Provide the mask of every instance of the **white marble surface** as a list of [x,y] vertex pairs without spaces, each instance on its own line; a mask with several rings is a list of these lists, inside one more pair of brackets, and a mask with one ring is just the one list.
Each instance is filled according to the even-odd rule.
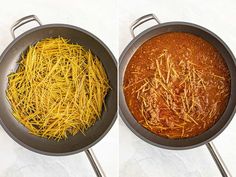
[[[232,0],[183,0],[179,1],[163,0],[119,0],[119,49],[120,54],[124,48],[132,39],[129,31],[129,27],[132,22],[143,15],[150,13],[155,13],[161,22],[174,21],[185,21],[195,23],[205,27],[211,30],[221,37],[226,42],[235,55],[236,53],[236,25],[235,21],[236,13],[236,1]],[[179,151],[167,150],[155,147],[142,141],[131,132],[121,120],[119,120],[119,142],[120,147],[119,166],[120,176],[125,177],[220,177],[221,175],[218,170],[205,146],[204,146],[190,150]],[[236,175],[236,153],[235,149],[236,143],[236,117],[223,133],[214,140],[214,142],[226,164],[234,177]]]
[[[68,0],[64,1],[56,0],[39,0],[35,1],[29,0],[7,0],[5,1],[1,0],[0,27],[0,51],[1,53],[12,40],[9,29],[13,22],[26,15],[34,14],[39,17],[43,24],[56,23],[65,23],[78,26],[87,30],[99,37],[109,47],[116,57],[118,57],[118,31],[117,14],[115,10],[117,7],[113,1],[107,0],[94,1],[78,0]],[[0,126],[0,177],[91,177],[95,175],[84,153],[63,157],[51,157],[37,154],[26,149],[15,143]],[[103,168],[108,177],[118,177],[118,123],[117,121],[105,138],[95,145],[93,149]],[[33,23],[31,25],[27,25],[17,31],[17,35],[32,26],[37,25]]]

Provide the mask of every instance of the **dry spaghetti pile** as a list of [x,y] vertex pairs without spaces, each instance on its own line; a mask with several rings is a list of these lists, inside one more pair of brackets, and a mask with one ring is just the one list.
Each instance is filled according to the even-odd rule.
[[33,46],[30,46],[26,54],[22,56],[17,71],[8,75],[8,80],[7,96],[12,108],[14,117],[26,127],[31,134],[47,138],[52,138],[58,140],[67,138],[69,134],[74,135],[80,132],[84,133],[88,128],[92,126],[101,115],[104,103],[104,99],[110,87],[108,79],[102,64],[97,57],[78,44],[70,44],[68,40],[61,38],[47,38],[37,43]]

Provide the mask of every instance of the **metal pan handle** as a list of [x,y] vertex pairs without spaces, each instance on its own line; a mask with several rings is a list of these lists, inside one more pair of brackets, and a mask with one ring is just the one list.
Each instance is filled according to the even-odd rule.
[[136,20],[131,24],[130,29],[131,34],[133,37],[134,39],[135,35],[134,30],[139,26],[144,23],[151,20],[154,20],[158,23],[156,24],[160,24],[160,22],[158,18],[153,14],[148,14],[146,15],[145,15],[141,17]]
[[97,176],[98,177],[105,177],[105,174],[102,168],[95,155],[93,151],[91,150],[93,149],[88,149],[86,150],[85,151],[85,152],[90,162],[90,163],[92,166]]
[[221,173],[223,177],[232,177],[232,176],[227,168],[227,167],[224,162],[216,148],[214,144],[212,143],[214,142],[210,142],[206,144],[207,147],[217,166]]
[[11,34],[14,40],[16,38],[15,33],[14,33],[16,29],[17,29],[23,25],[29,22],[34,21],[35,21],[41,26],[42,24],[36,15],[31,15],[24,17],[18,20],[12,25],[10,31],[11,29]]

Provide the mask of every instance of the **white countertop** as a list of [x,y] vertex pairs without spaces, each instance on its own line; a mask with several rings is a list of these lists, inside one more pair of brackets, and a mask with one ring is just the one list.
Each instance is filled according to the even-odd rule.
[[[109,0],[91,1],[81,0],[68,0],[64,1],[54,0],[39,0],[35,1],[29,0],[22,0],[18,1],[12,0],[1,1],[0,26],[0,50],[1,54],[3,51],[12,40],[10,33],[10,26],[17,20],[25,16],[33,14],[37,15],[43,24],[56,23],[64,23],[74,25],[83,28],[99,37],[110,49],[117,58],[118,56],[118,28],[116,8],[116,3]],[[95,175],[85,154],[85,153],[61,157],[53,157],[37,154],[22,147],[13,141],[0,126],[0,177],[91,177]],[[93,149],[105,172],[108,177],[118,177],[118,120],[108,134],[98,143],[93,148]],[[38,24],[32,22],[32,24],[26,25],[15,32],[18,34]]]
[[[183,0],[179,1],[163,0],[119,0],[119,49],[121,53],[126,45],[132,40],[129,29],[130,24],[136,19],[146,14],[153,13],[158,17],[161,22],[176,21],[183,21],[195,23],[205,27],[209,29],[215,33],[226,42],[235,55],[236,53],[236,25],[235,21],[236,13],[236,1],[232,0]],[[121,119],[119,119],[119,137],[120,147],[119,166],[120,176],[123,177],[219,177],[221,176],[210,154],[205,146],[189,150],[177,151],[161,149],[148,144],[137,137],[128,129]],[[236,176],[236,153],[235,149],[236,143],[236,117],[222,134],[213,141],[233,176]]]

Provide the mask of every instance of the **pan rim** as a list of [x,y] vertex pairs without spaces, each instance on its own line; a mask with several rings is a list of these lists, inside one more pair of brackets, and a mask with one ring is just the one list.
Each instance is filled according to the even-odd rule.
[[[185,146],[175,146],[163,144],[160,144],[156,142],[151,141],[150,139],[146,137],[138,131],[139,127],[144,131],[156,136],[159,138],[163,139],[167,139],[159,136],[154,134],[145,128],[138,124],[134,117],[130,111],[126,103],[124,96],[123,87],[123,83],[124,73],[126,69],[126,67],[130,60],[130,56],[129,59],[126,55],[134,45],[136,49],[133,52],[137,50],[144,42],[135,46],[136,43],[139,43],[140,38],[152,31],[162,27],[178,25],[187,26],[192,27],[207,33],[210,35],[223,45],[226,51],[228,52],[235,67],[235,58],[231,50],[230,49],[222,39],[214,33],[208,29],[199,25],[192,23],[180,21],[170,21],[172,22],[167,22],[156,25],[149,28],[140,33],[131,40],[126,46],[122,52],[119,59],[119,113],[121,117],[121,118],[126,125],[136,136],[145,141],[145,142],[158,147],[166,149],[175,150],[182,150],[195,148],[205,144],[211,141],[223,132],[228,125],[231,121],[236,111],[236,104],[234,104],[229,117],[220,130],[217,130],[214,134],[207,138],[203,141],[189,145]],[[129,122],[130,118],[135,120],[135,125],[130,125],[133,124]],[[132,117],[128,118],[123,114],[128,110],[129,114],[128,112],[127,114]],[[186,138],[184,141],[189,140],[200,136],[198,134],[197,136],[190,138]],[[217,122],[211,127],[211,128],[200,134],[201,135],[204,133],[209,131]],[[179,141],[179,140],[173,139],[168,139],[169,140],[173,142],[175,141]],[[147,38],[145,41],[149,40],[151,37]],[[231,95],[229,101],[233,99]],[[231,86],[231,94],[232,92],[232,84]],[[220,120],[222,116],[218,119],[219,120]],[[173,31],[168,31],[171,32],[175,32]],[[225,110],[227,109],[228,105],[227,106]],[[185,139],[180,139],[180,140],[184,140]],[[167,33],[169,32],[165,32],[163,33]],[[125,62],[126,64],[123,63]]]
[[[36,31],[47,28],[51,28],[60,27],[73,29],[84,33],[92,38],[96,41],[107,51],[116,67],[116,73],[118,72],[118,63],[115,57],[111,51],[103,41],[101,40],[96,36],[90,32],[79,27],[73,25],[67,24],[57,23],[53,23],[51,24],[47,24],[36,27],[24,32],[11,41],[6,48],[5,48],[0,57],[0,66],[2,61],[2,60],[9,50],[21,39],[27,35]],[[20,145],[29,150],[33,152],[38,153],[43,155],[54,156],[64,156],[71,155],[82,152],[94,146],[95,145],[104,138],[111,129],[116,121],[117,117],[118,107],[118,99],[116,101],[116,112],[115,112],[111,122],[107,128],[96,140],[84,147],[80,149],[75,150],[68,152],[57,153],[45,151],[40,150],[32,147],[26,144],[17,138],[6,126],[0,116],[0,123],[3,128],[8,135],[16,142]],[[118,74],[116,74],[116,84],[118,85]],[[118,89],[116,92],[116,97],[118,98]]]

